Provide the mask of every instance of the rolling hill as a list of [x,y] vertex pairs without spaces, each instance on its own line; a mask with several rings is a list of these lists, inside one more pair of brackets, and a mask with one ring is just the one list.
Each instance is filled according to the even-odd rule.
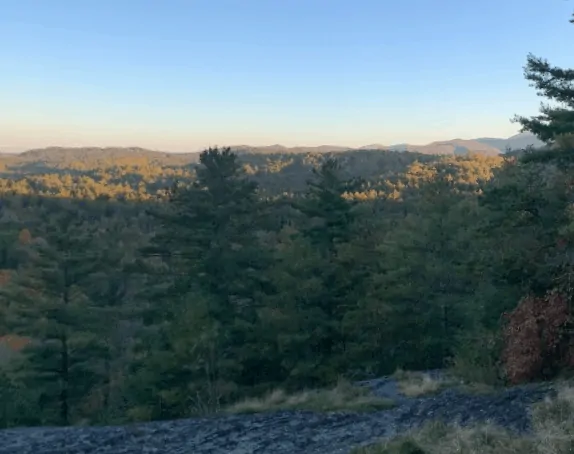
[[498,149],[504,152],[508,149],[513,150],[523,149],[529,146],[539,147],[545,144],[530,133],[519,133],[507,139],[491,138],[483,138],[475,139],[475,141]]
[[525,148],[530,145],[538,147],[544,144],[533,135],[528,133],[521,133],[508,138],[498,138],[456,139],[434,142],[424,145],[418,145],[405,143],[392,145],[376,144],[370,144],[356,148],[331,145],[325,145],[313,147],[286,147],[278,144],[267,146],[259,146],[239,145],[231,147],[239,153],[260,154],[319,153],[333,153],[354,150],[385,150],[418,152],[423,154],[450,155],[462,155],[470,153],[475,153],[495,156],[509,149],[513,150]]
[[[521,133],[505,139],[501,138],[455,139],[435,142],[424,145],[417,145],[404,143],[391,145],[373,144],[362,146],[357,148],[332,145],[287,147],[279,144],[266,146],[232,145],[231,147],[237,154],[296,154],[319,153],[336,153],[357,150],[387,150],[401,152],[406,151],[432,155],[464,155],[470,153],[475,153],[493,156],[504,152],[508,149],[515,150],[525,148],[530,145],[538,147],[544,144],[530,133]],[[21,163],[36,163],[40,162],[56,164],[68,162],[72,160],[83,160],[89,156],[91,160],[97,159],[103,162],[110,159],[119,160],[128,160],[135,157],[145,157],[153,162],[158,161],[175,165],[181,165],[196,162],[198,158],[198,152],[178,153],[144,149],[139,147],[83,147],[79,148],[65,147],[48,147],[39,149],[28,150],[21,153],[0,154],[2,160]]]
[[453,139],[455,140],[433,142],[426,145],[418,145],[404,144],[387,146],[379,145],[369,145],[360,148],[363,149],[388,149],[394,151],[405,152],[405,151],[436,155],[464,155],[470,153],[476,153],[488,155],[498,155],[502,151],[497,148],[474,140]]

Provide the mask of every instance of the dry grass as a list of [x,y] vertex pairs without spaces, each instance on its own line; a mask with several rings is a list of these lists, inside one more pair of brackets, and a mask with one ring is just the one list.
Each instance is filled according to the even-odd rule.
[[399,369],[392,376],[397,380],[398,386],[401,393],[408,397],[420,397],[434,394],[448,387],[452,387],[455,382],[453,379],[445,378],[440,379],[431,377],[429,374],[418,372],[406,371]]
[[457,389],[466,394],[483,395],[487,395],[496,393],[500,391],[505,388],[501,386],[497,386],[481,383],[463,383],[459,385],[458,384]]
[[549,399],[535,405],[532,411],[533,435],[521,437],[491,425],[485,425],[467,428],[433,422],[420,429],[377,445],[354,450],[352,454],[543,454],[574,454],[574,387],[565,385],[559,392],[555,399]]
[[282,390],[276,390],[262,398],[248,399],[235,404],[224,411],[228,413],[255,413],[286,410],[307,410],[319,412],[342,411],[350,411],[363,412],[389,409],[395,405],[393,401],[375,396],[367,389],[355,387],[345,382],[341,382],[334,389],[320,390],[308,390],[289,395]]

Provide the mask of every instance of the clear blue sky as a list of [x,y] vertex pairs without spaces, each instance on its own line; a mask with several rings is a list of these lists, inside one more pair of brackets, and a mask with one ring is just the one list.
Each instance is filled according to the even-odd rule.
[[195,150],[207,145],[252,144],[315,144],[422,143],[440,139],[512,135],[518,128],[508,121],[515,113],[536,114],[540,100],[523,78],[522,70],[528,51],[550,59],[552,63],[571,67],[573,63],[574,26],[568,23],[574,1],[564,0],[85,0],[0,0],[0,149],[53,145],[137,145],[176,151]]

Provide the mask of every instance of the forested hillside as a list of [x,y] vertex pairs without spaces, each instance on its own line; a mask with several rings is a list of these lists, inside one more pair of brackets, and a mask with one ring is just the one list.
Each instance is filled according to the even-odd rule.
[[4,361],[2,425],[97,423],[172,418],[214,411],[238,399],[280,386],[289,390],[333,384],[342,376],[355,379],[393,372],[396,368],[417,369],[439,368],[450,364],[495,383],[504,371],[498,364],[499,317],[531,292],[542,296],[562,273],[570,242],[569,175],[567,168],[500,157],[445,157],[374,151],[355,152],[341,155],[237,156],[227,150],[207,150],[198,164],[154,162],[150,157],[85,156],[65,167],[29,160],[30,169],[10,168],[0,182],[2,298],[0,327],[9,344],[25,348]]
[[[0,157],[0,191],[7,193],[63,197],[78,197],[90,199],[109,198],[127,200],[149,200],[158,198],[177,181],[192,182],[195,178],[200,153],[171,154],[139,149],[111,148],[97,149],[82,148],[63,149],[32,150],[19,155]],[[340,161],[344,178],[360,178],[365,180],[364,184],[357,188],[353,197],[373,197],[373,191],[388,191],[390,186],[395,184],[402,174],[408,173],[410,166],[417,162],[422,164],[442,161],[439,156],[410,153],[401,153],[379,150],[363,150],[336,153],[272,154],[258,154],[239,153],[238,158],[242,172],[259,184],[259,190],[269,197],[304,191],[313,169],[334,156]],[[444,162],[462,162],[469,160],[486,163],[482,167],[487,168],[501,159],[494,157],[471,156],[458,161],[448,156]]]

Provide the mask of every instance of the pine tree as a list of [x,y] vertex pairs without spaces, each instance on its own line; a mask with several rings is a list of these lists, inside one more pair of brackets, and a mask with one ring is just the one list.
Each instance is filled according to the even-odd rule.
[[[160,402],[151,403],[151,412],[162,417],[189,414],[193,405],[201,406],[207,401],[216,406],[225,394],[230,394],[233,386],[250,386],[265,377],[266,360],[254,346],[258,343],[257,334],[261,296],[271,289],[264,272],[268,263],[258,235],[259,231],[260,205],[257,199],[257,185],[245,177],[235,155],[228,149],[209,149],[201,153],[196,181],[189,187],[176,186],[171,190],[168,210],[153,213],[161,224],[161,229],[144,252],[148,257],[148,266],[155,257],[158,278],[150,277],[155,301],[151,309],[155,321],[150,328],[155,338],[146,352],[148,364],[155,363],[155,371],[148,370],[142,379],[157,389]],[[150,356],[149,349],[156,349],[156,353]],[[163,264],[157,262],[158,257],[163,260]]]
[[8,208],[5,200],[0,199],[0,269],[12,269],[16,267],[18,262],[14,252],[18,231],[18,220],[13,212]]
[[[552,66],[548,61],[530,54],[527,59],[527,63],[525,67],[525,78],[537,89],[538,95],[546,98],[556,104],[555,106],[541,104],[540,115],[529,118],[521,116],[515,116],[514,121],[520,123],[523,131],[531,132],[543,141],[551,145],[556,144],[560,145],[566,141],[571,140],[574,134],[574,70]],[[574,23],[574,19],[569,22]],[[574,145],[570,143],[570,148]]]
[[281,334],[279,341],[279,350],[290,381],[308,385],[318,386],[333,382],[343,371],[345,341],[342,330],[342,322],[345,313],[354,302],[357,283],[353,280],[356,274],[346,249],[354,234],[353,225],[355,218],[353,210],[354,203],[342,197],[351,187],[350,182],[343,180],[341,164],[336,159],[327,159],[314,173],[315,178],[308,183],[308,191],[300,198],[295,200],[294,206],[299,212],[299,224],[292,235],[287,235],[278,256],[281,266],[275,271],[275,279],[278,291],[271,304],[280,308],[285,325],[277,328]]
[[314,179],[308,182],[308,189],[303,199],[296,206],[310,221],[301,231],[304,237],[308,238],[313,246],[317,248],[323,255],[333,253],[338,243],[343,243],[350,240],[351,236],[350,227],[353,221],[353,215],[352,208],[354,203],[342,197],[345,193],[354,189],[351,184],[342,178],[342,170],[340,162],[330,157],[317,169],[313,169]]
[[89,301],[82,290],[82,284],[98,264],[90,254],[91,233],[84,219],[71,208],[57,214],[51,213],[38,237],[25,246],[28,259],[14,274],[13,279],[2,290],[2,298],[12,300],[10,308],[10,321],[12,332],[28,337],[33,341],[24,351],[25,359],[19,376],[30,389],[38,390],[37,405],[45,423],[69,424],[81,415],[81,401],[89,391],[94,379],[90,364],[98,353],[94,349],[96,335],[88,329],[94,320]]
[[134,244],[139,238],[124,219],[113,218],[101,220],[98,231],[92,238],[99,252],[99,267],[84,283],[84,289],[91,302],[92,308],[98,315],[94,322],[93,328],[98,335],[96,342],[100,352],[91,362],[92,369],[97,372],[100,379],[94,386],[91,397],[92,407],[91,412],[98,421],[109,422],[120,419],[125,409],[122,394],[125,390],[131,357],[132,339],[137,331],[138,317],[141,312],[134,302],[134,287],[142,282],[131,270],[135,255],[136,245]]

